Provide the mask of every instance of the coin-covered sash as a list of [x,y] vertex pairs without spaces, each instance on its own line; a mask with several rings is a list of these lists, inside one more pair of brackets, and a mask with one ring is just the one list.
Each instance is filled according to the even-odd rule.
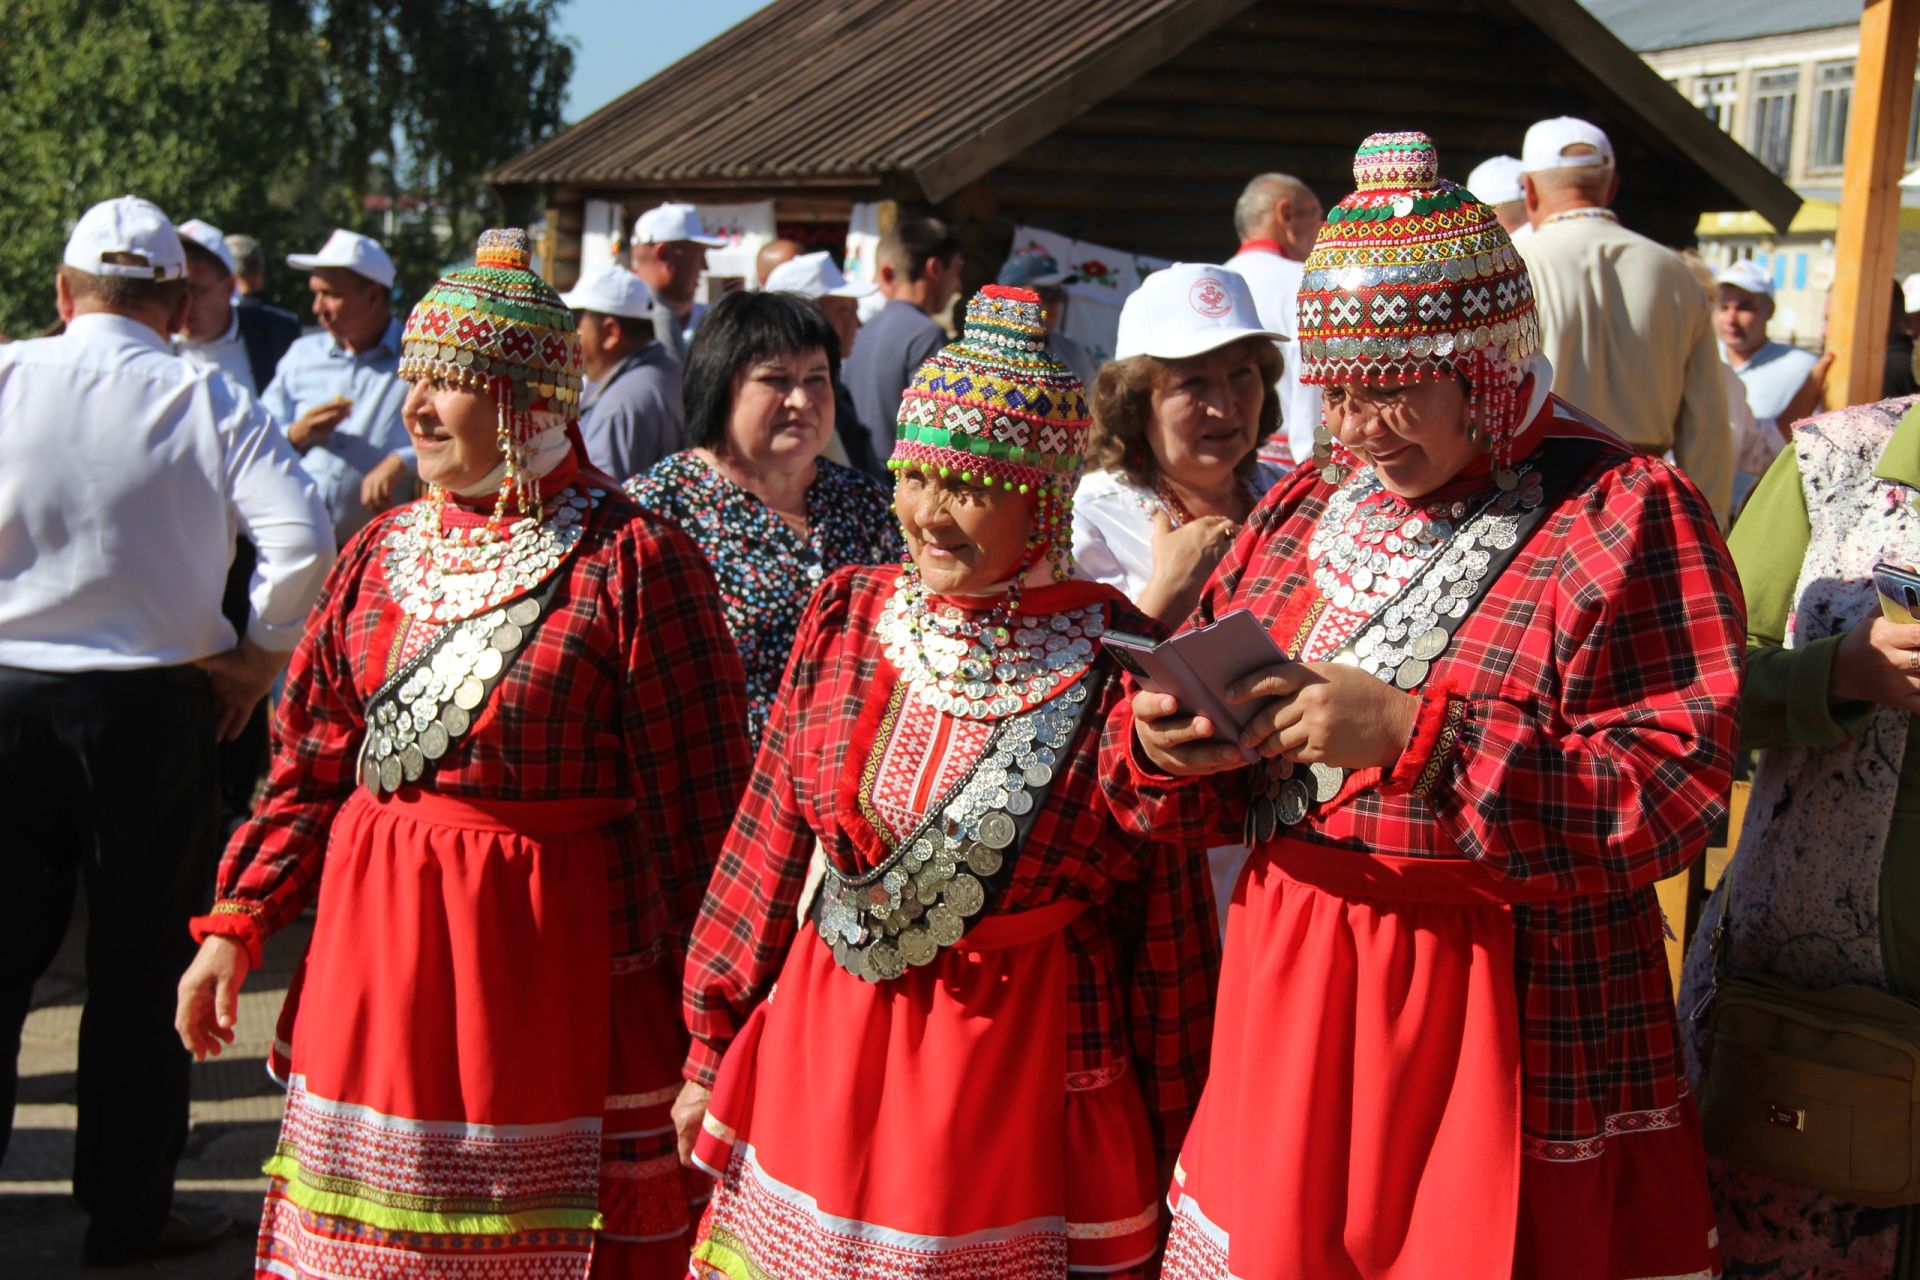
[[562,575],[546,578],[537,589],[476,616],[447,624],[416,654],[393,673],[368,702],[366,735],[359,754],[359,781],[378,797],[417,781],[465,735],[545,617]]
[[925,965],[958,940],[997,896],[1001,874],[1031,830],[1090,706],[1096,704],[1107,674],[1096,666],[1034,709],[999,720],[977,763],[928,809],[926,817],[879,864],[858,875],[844,875],[829,864],[824,869],[812,910],[813,924],[841,969],[870,983],[898,977],[910,966]]
[[[1395,594],[1362,622],[1330,660],[1356,666],[1407,693],[1419,689],[1453,642],[1454,635],[1603,447],[1587,439],[1556,439],[1545,442],[1534,458],[1520,468],[1516,486],[1497,491],[1453,531],[1451,537]],[[1272,839],[1276,831],[1303,822],[1317,807],[1331,802],[1345,786],[1350,771],[1323,763],[1300,766],[1277,758],[1253,766],[1243,838],[1250,847]],[[1345,516],[1336,496],[1321,520]]]

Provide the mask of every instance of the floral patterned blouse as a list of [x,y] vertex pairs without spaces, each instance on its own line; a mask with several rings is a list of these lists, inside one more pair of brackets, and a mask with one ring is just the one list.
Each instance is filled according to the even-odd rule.
[[625,490],[644,507],[674,522],[700,546],[718,580],[728,626],[746,674],[749,740],[757,748],[806,605],[817,585],[845,565],[883,564],[901,559],[905,549],[884,483],[822,457],[806,496],[809,533],[804,538],[757,497],[725,477],[693,451],[669,456],[644,473],[625,481]]

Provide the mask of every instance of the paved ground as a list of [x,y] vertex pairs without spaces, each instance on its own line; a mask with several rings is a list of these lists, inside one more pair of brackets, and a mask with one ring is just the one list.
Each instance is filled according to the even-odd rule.
[[84,909],[75,920],[58,961],[41,982],[25,1031],[14,1136],[0,1171],[0,1276],[10,1280],[67,1280],[72,1277],[120,1274],[236,1280],[251,1275],[251,1251],[265,1181],[258,1171],[275,1143],[281,1093],[264,1072],[264,1059],[287,982],[307,937],[304,925],[291,929],[268,945],[265,969],[250,977],[241,998],[237,1041],[219,1059],[195,1066],[191,1134],[178,1174],[178,1194],[182,1198],[219,1204],[237,1221],[232,1237],[214,1249],[188,1257],[107,1272],[81,1269],[79,1255],[86,1219],[70,1197],[77,1039],[84,986],[83,949]]

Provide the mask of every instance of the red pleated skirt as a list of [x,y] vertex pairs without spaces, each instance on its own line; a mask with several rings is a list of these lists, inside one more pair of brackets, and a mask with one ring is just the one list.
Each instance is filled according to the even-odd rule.
[[1167,1280],[1279,1280],[1416,1280],[1521,1276],[1573,1280],[1705,1277],[1717,1274],[1698,1133],[1690,1106],[1588,1158],[1559,1162],[1523,1156],[1520,1040],[1511,909],[1490,895],[1477,868],[1462,862],[1358,856],[1349,851],[1284,841],[1256,852],[1238,883],[1230,910],[1210,1077],[1169,1193],[1175,1216],[1163,1273]]
[[673,967],[666,955],[614,963],[609,954],[607,859],[611,842],[631,833],[628,801],[474,802],[409,791],[382,801],[358,790],[337,818],[329,841],[312,944],[283,1011],[277,1061],[290,1090],[257,1249],[257,1273],[276,1277],[573,1280],[591,1275],[662,1279],[683,1274],[691,1219],[668,1118],[684,1047]]
[[869,985],[839,969],[813,928],[803,925],[771,995],[751,1016],[724,1059],[695,1157],[718,1180],[693,1253],[695,1277],[861,1280],[1053,1280],[1071,1270],[1123,1274],[1144,1266],[1157,1250],[1160,1218],[1151,1136],[1137,1083],[1122,1064],[1067,1080],[1067,964],[1062,931],[1082,907],[1062,901],[1034,911],[987,918],[932,963],[891,982]]

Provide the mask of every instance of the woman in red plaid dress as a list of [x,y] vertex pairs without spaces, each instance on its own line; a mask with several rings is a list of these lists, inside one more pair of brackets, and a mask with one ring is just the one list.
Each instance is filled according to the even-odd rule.
[[681,1107],[683,1151],[718,1180],[693,1258],[697,1278],[813,1280],[1142,1274],[1162,1239],[1159,1194],[1202,1084],[1218,956],[1204,856],[1120,832],[1098,795],[1100,726],[1122,692],[1097,640],[1108,626],[1151,627],[1112,588],[1063,578],[1071,529],[1064,515],[1087,425],[1082,386],[1047,350],[1036,295],[991,285],[969,305],[965,337],[919,370],[901,408],[896,504],[912,559],[908,566],[842,570],[825,581],[803,623],[745,800],[695,930],[685,990],[693,1043]]
[[267,936],[319,899],[312,941],[283,1013],[272,1064],[289,1094],[259,1238],[256,1272],[280,1278],[661,1279],[684,1275],[691,1211],[668,1115],[686,1042],[676,1003],[683,942],[746,774],[744,689],[714,584],[696,547],[586,467],[571,426],[580,366],[570,313],[527,266],[523,232],[483,236],[477,264],[437,284],[409,316],[400,374],[414,383],[403,413],[433,495],[374,521],[344,549],[291,665],[277,724],[280,746],[263,803],[228,848],[212,913],[194,922],[203,950],[181,985],[180,1033],[197,1056],[231,1042],[235,995]]
[[1679,474],[1548,395],[1526,271],[1488,208],[1438,175],[1424,134],[1373,136],[1355,160],[1359,189],[1333,210],[1307,266],[1300,302],[1304,379],[1327,387],[1319,459],[1271,493],[1207,587],[1200,615],[1250,608],[1297,660],[1248,678],[1238,693],[1261,708],[1241,738],[1265,758],[1251,768],[1160,695],[1141,692],[1113,723],[1108,745],[1118,807],[1136,824],[1185,838],[1164,798],[1199,785],[1255,849],[1232,898],[1210,1081],[1171,1191],[1176,1218],[1164,1273],[1168,1278],[1520,1276],[1591,1280],[1718,1275],[1718,1256],[1696,1117],[1684,1086],[1654,884],[1699,855],[1728,791],[1743,635],[1738,585],[1704,500]]

